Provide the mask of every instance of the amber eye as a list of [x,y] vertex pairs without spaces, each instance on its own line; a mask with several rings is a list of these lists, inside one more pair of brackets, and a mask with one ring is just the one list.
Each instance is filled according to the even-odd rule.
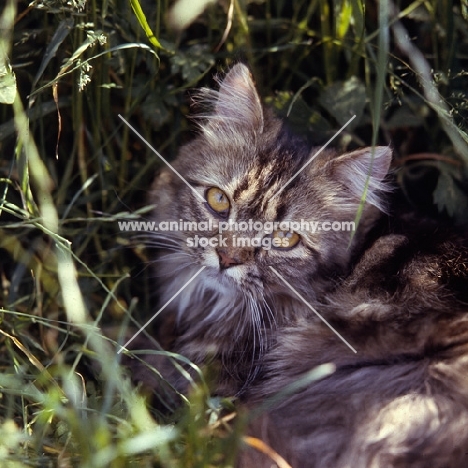
[[209,207],[217,214],[222,217],[228,217],[230,208],[230,203],[228,198],[224,192],[220,189],[216,187],[212,187],[207,189],[205,193],[205,198]]
[[271,233],[272,241],[272,247],[279,249],[290,249],[296,246],[299,242],[301,238],[298,233],[282,230],[276,230]]

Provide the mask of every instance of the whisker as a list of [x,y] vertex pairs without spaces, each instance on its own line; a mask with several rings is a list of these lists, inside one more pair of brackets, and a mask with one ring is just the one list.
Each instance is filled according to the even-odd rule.
[[277,323],[275,314],[274,314],[266,300],[264,296],[264,295],[263,291],[261,295],[262,297],[262,301],[264,305],[266,314],[265,314],[268,319],[270,326],[270,328],[277,328]]
[[152,241],[154,242],[148,243],[147,242],[146,247],[150,247],[161,248],[165,249],[172,250],[176,251],[181,250],[180,245],[178,246],[157,241]]
[[[192,261],[191,262],[187,261],[178,264],[177,267],[171,269],[163,273],[164,272],[159,272],[159,274],[152,275],[155,277],[158,277],[173,276],[174,274],[191,266],[196,265],[196,262]],[[158,260],[153,260],[152,263],[154,264],[158,263]]]
[[189,257],[190,259],[190,255],[188,253],[181,251],[177,251],[179,252],[172,253],[168,253],[159,257],[157,257],[154,261],[155,263],[162,262],[160,261],[167,259],[165,258],[170,258]]

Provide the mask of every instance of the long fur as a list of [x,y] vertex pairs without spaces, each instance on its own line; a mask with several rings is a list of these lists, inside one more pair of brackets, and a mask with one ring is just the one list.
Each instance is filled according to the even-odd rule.
[[[468,443],[468,319],[467,314],[468,244],[464,238],[441,232],[440,227],[426,226],[417,233],[382,236],[368,249],[344,284],[329,297],[321,310],[333,324],[357,349],[357,354],[352,353],[322,324],[312,322],[280,331],[276,348],[268,355],[263,372],[263,380],[250,390],[248,399],[252,408],[299,378],[303,373],[321,364],[331,362],[337,367],[335,373],[283,400],[252,424],[252,434],[261,437],[292,462],[293,467],[315,468],[336,467],[401,467],[422,468],[465,467],[467,463]],[[240,466],[270,467],[272,462],[251,451],[244,453]]]
[[[198,365],[211,364],[218,372],[212,389],[217,395],[237,396],[254,408],[319,364],[332,362],[337,372],[278,402],[251,424],[250,433],[265,440],[295,467],[462,467],[468,450],[467,371],[466,285],[468,256],[464,238],[442,233],[439,227],[401,218],[401,225],[382,228],[391,151],[388,147],[366,148],[341,154],[329,149],[311,148],[289,133],[282,121],[263,108],[248,69],[240,63],[234,66],[220,83],[219,90],[202,92],[212,109],[200,123],[200,134],[180,151],[174,166],[201,196],[197,197],[170,169],[164,169],[153,185],[150,201],[155,204],[154,221],[223,221],[203,200],[211,187],[222,191],[229,202],[228,218],[234,221],[354,221],[364,192],[366,197],[358,232],[297,230],[301,242],[289,249],[267,249],[232,245],[236,234],[251,240],[267,234],[254,231],[224,232],[228,247],[190,247],[186,240],[196,235],[215,238],[219,232],[154,232],[151,243],[161,249],[154,261],[161,307],[204,266],[202,273],[161,313],[158,337],[166,349],[182,354]],[[187,392],[188,381],[169,360],[146,356],[178,392]],[[278,277],[276,272],[327,319],[358,351],[355,355]],[[251,450],[244,451],[239,466],[271,467],[271,460]],[[299,175],[286,184],[300,170]]]
[[[160,276],[160,300],[163,305],[203,266],[207,267],[166,310],[164,316],[174,315],[174,349],[200,364],[211,358],[220,362],[223,392],[239,394],[258,371],[262,358],[274,341],[276,330],[309,315],[309,310],[277,277],[269,267],[273,267],[306,298],[314,303],[334,285],[334,280],[346,272],[352,250],[348,249],[351,232],[300,232],[303,241],[296,248],[286,251],[231,246],[236,235],[251,239],[258,236],[258,232],[224,233],[228,246],[228,255],[252,259],[221,272],[219,254],[214,247],[187,247],[187,239],[197,234],[210,237],[218,232],[179,232],[154,233],[154,242],[170,243],[155,265],[176,274]],[[213,111],[201,124],[200,135],[180,151],[174,166],[202,196],[207,188],[214,186],[224,191],[232,203],[229,218],[237,222],[251,220],[260,221],[353,221],[369,175],[368,198],[365,214],[380,206],[391,156],[390,148],[365,149],[339,156],[330,150],[322,152],[278,197],[274,196],[287,182],[316,152],[286,130],[283,123],[262,107],[248,69],[241,63],[232,68],[220,84],[219,91],[205,92]],[[220,221],[192,191],[170,169],[165,169],[155,182],[150,201],[158,206],[153,215],[155,221]],[[362,223],[361,234],[368,228]]]

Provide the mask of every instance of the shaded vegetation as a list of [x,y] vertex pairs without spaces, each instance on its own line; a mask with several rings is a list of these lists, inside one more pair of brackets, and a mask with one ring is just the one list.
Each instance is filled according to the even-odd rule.
[[[116,324],[122,327],[146,321],[154,302],[148,254],[141,242],[118,230],[117,220],[144,218],[150,209],[146,204],[147,190],[162,161],[118,118],[122,114],[164,157],[173,158],[180,144],[192,137],[194,128],[188,117],[194,88],[215,85],[214,75],[240,59],[250,64],[265,100],[316,145],[325,143],[353,114],[357,116],[334,143],[346,149],[374,143],[393,145],[399,182],[410,203],[420,210],[458,224],[468,223],[467,163],[468,159],[468,29],[466,1],[421,0],[392,4],[354,0],[224,0],[207,2],[111,0],[5,0],[0,19],[0,465],[12,467],[40,466],[81,467],[159,466],[164,467],[233,466],[246,417],[235,418],[235,405],[211,397],[205,386],[197,385],[176,422],[164,420],[131,385],[118,365],[117,344],[103,338],[98,327]],[[175,8],[206,2],[199,15],[182,19]]]

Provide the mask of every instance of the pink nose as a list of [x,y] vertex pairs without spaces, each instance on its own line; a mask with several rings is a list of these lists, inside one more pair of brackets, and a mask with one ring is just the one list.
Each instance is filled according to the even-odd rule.
[[232,266],[234,266],[242,264],[242,263],[239,259],[230,257],[224,250],[220,249],[217,252],[219,257],[220,263],[220,268],[222,269],[226,269]]

